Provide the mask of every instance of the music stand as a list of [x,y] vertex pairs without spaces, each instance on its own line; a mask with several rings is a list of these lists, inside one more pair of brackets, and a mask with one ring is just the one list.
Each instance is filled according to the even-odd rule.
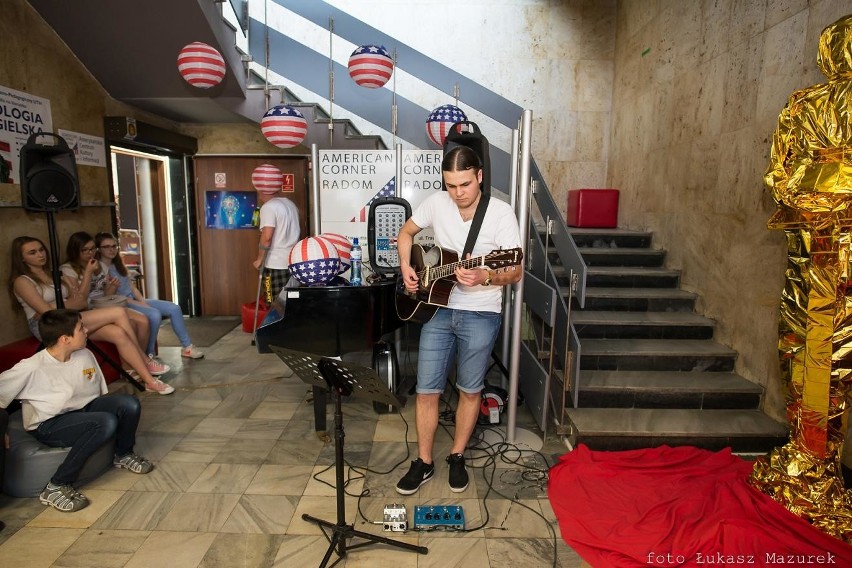
[[[356,530],[353,524],[346,524],[344,481],[344,457],[343,453],[344,437],[341,400],[344,395],[401,407],[401,401],[391,393],[373,369],[343,362],[338,360],[270,345],[270,349],[306,384],[333,391],[335,404],[334,426],[337,523],[320,519],[307,514],[302,514],[302,519],[317,524],[329,542],[329,546],[319,568],[326,568],[333,552],[339,556],[330,566],[337,564],[351,550],[372,544],[384,544],[424,554],[428,554],[428,548],[398,541]],[[356,537],[367,541],[347,546],[347,540]],[[325,529],[331,529],[331,537]]]

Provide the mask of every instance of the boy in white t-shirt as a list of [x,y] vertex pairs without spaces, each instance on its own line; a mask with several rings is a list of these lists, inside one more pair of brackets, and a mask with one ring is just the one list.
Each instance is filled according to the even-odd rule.
[[109,395],[102,372],[93,354],[86,348],[87,332],[77,310],[57,309],[44,312],[39,320],[39,330],[45,349],[22,361],[0,375],[0,408],[5,408],[15,399],[21,400],[24,428],[43,444],[54,447],[71,447],[70,451],[39,497],[41,502],[64,512],[73,512],[88,506],[89,500],[72,487],[87,459],[112,437],[116,438],[114,465],[144,475],[153,469],[151,462],[133,452],[136,431],[141,413],[140,403],[134,396],[126,394]]

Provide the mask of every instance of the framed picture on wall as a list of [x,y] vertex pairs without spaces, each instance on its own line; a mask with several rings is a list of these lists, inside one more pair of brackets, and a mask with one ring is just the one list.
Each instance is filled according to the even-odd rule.
[[207,228],[216,229],[255,229],[255,212],[257,208],[257,195],[255,191],[205,191],[205,224]]

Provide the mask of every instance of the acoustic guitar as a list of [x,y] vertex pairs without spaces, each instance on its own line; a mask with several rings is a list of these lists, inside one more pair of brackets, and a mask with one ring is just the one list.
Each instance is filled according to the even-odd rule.
[[427,250],[420,245],[412,244],[410,263],[419,279],[417,291],[410,292],[405,288],[402,276],[397,281],[396,307],[398,316],[405,321],[414,321],[420,323],[426,323],[433,317],[439,307],[446,307],[452,290],[457,283],[455,273],[456,268],[471,269],[481,267],[485,267],[498,271],[504,271],[512,267],[520,265],[523,257],[523,251],[519,248],[492,251],[486,255],[460,260],[455,252],[435,246]]

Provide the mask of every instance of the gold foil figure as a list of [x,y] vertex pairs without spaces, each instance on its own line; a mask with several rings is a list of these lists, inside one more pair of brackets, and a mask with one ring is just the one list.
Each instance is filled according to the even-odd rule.
[[852,388],[852,282],[849,265],[852,230],[852,58],[852,14],[828,26],[821,34],[817,64],[829,81],[793,93],[778,119],[765,181],[778,207],[767,227],[785,231],[788,254],[785,285],[781,302],[778,345],[787,393],[787,415],[791,429],[790,441],[756,462],[749,482],[822,530],[852,543],[852,492],[845,490],[840,465]]

